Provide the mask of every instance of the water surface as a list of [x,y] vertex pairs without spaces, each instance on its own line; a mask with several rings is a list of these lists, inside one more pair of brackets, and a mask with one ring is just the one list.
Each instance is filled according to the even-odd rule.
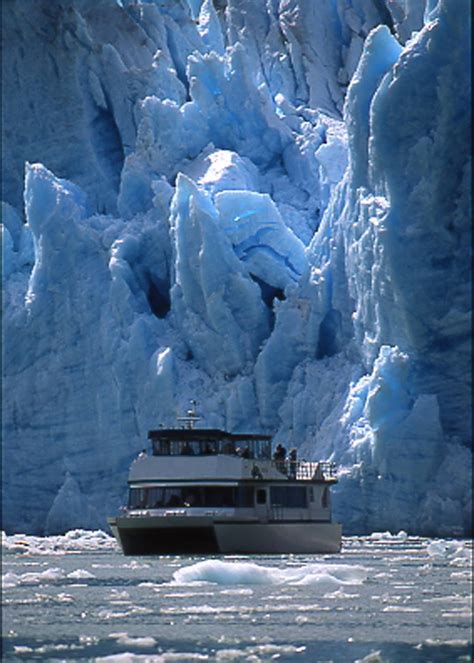
[[17,535],[3,538],[3,661],[115,661],[119,662],[222,661],[280,661],[389,662],[472,661],[472,542],[427,539],[386,534],[344,538],[341,555],[229,556],[199,557],[123,557],[108,535],[77,530],[62,537],[37,538]]

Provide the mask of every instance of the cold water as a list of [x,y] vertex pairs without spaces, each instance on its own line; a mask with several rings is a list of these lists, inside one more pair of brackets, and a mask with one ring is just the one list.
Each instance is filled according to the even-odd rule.
[[341,555],[318,555],[124,558],[113,540],[103,533],[77,530],[60,537],[3,536],[3,661],[99,661],[136,662],[213,661],[225,662],[294,661],[374,662],[472,661],[472,541],[422,539],[385,533],[345,538]]

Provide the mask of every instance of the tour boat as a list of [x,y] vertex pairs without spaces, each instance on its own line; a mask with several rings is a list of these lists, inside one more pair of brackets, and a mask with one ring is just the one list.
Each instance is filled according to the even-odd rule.
[[115,517],[109,519],[109,524],[125,555],[336,553],[341,549],[341,524],[331,522],[331,502],[330,489],[337,481],[334,464],[326,461],[312,462],[297,459],[295,451],[287,458],[281,444],[273,454],[271,436],[252,433],[231,433],[223,430],[195,427],[199,418],[193,404],[184,417],[179,417],[181,428],[149,430],[150,454],[145,449],[132,463],[128,478],[129,494],[128,505]]

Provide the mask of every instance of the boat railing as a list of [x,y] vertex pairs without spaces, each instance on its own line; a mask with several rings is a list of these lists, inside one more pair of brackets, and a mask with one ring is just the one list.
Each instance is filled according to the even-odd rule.
[[273,504],[271,508],[272,516],[272,520],[282,520],[283,518],[284,513],[284,509],[283,505],[277,504]]
[[324,461],[288,460],[273,460],[272,465],[281,473],[290,479],[303,480],[327,480],[336,479],[337,475],[336,466],[334,462],[330,461]]

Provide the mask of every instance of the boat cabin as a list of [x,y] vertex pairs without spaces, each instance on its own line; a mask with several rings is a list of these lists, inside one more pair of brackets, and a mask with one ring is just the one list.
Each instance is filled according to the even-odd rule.
[[162,429],[149,431],[148,436],[151,442],[153,456],[176,456],[183,455],[192,456],[215,455],[219,454],[261,460],[271,460],[271,437],[266,435],[248,434],[234,434],[218,429]]
[[331,523],[330,487],[337,481],[334,465],[328,461],[310,462],[296,459],[296,450],[287,456],[280,444],[273,454],[271,436],[253,433],[233,433],[213,428],[195,428],[194,424],[199,418],[193,406],[184,417],[177,418],[185,425],[180,428],[161,428],[149,431],[148,438],[151,444],[151,453],[141,453],[132,463],[128,478],[129,502],[120,515],[110,520],[112,529],[126,554],[157,554],[167,552],[293,552],[336,551],[340,549],[341,525]]

